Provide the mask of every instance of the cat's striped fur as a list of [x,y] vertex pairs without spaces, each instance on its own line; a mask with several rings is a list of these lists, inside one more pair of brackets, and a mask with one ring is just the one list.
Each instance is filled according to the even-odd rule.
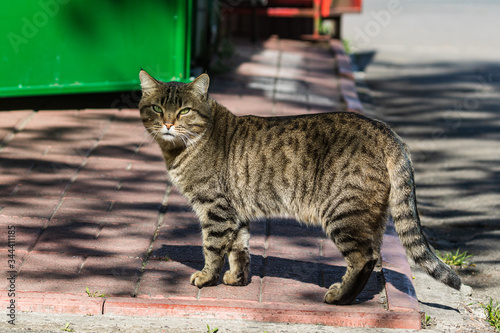
[[266,217],[291,216],[303,222],[322,226],[328,236],[333,240],[349,265],[341,283],[332,284],[325,296],[325,302],[335,304],[350,304],[363,288],[380,256],[380,248],[389,211],[393,217],[396,230],[409,256],[433,277],[456,289],[460,289],[461,279],[432,252],[422,233],[417,210],[412,166],[408,149],[401,139],[385,124],[353,113],[333,113],[286,117],[236,116],[207,95],[209,79],[205,73],[189,84],[158,82],[142,70],[140,76],[144,94],[139,105],[144,125],[160,145],[171,180],[190,201],[201,222],[205,263],[204,269],[192,275],[191,284],[201,287],[217,284],[226,254],[231,268],[223,276],[223,283],[234,285],[246,285],[249,275],[249,221]]

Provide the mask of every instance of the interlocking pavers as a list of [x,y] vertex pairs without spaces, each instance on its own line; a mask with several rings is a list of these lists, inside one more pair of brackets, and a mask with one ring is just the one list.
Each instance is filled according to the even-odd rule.
[[203,267],[202,262],[184,264],[174,260],[164,260],[151,260],[147,263],[145,272],[141,277],[137,294],[137,298],[155,298],[159,299],[178,298],[182,298],[196,300],[198,296],[199,289],[189,283],[189,276]]
[[[27,251],[31,250],[39,236],[41,232],[48,223],[48,219],[41,219],[26,217],[19,217],[0,215],[0,227],[5,231],[6,226],[15,226],[16,236],[16,241],[15,245],[16,255],[20,260],[20,252],[27,253]],[[7,251],[8,238],[3,236],[0,240],[0,251]],[[3,257],[7,259],[7,256]]]
[[[30,110],[20,110],[18,111],[14,111],[2,112],[3,116],[2,119],[2,123],[0,126],[0,142],[10,139],[12,134],[17,131],[22,130],[23,125],[29,118],[33,116],[34,111]],[[7,144],[7,141],[2,143]]]
[[[188,283],[190,275],[203,268],[201,232],[198,220],[184,197],[169,183],[159,148],[145,132],[137,110],[104,109],[100,110],[37,111],[18,111],[1,113],[7,119],[0,128],[0,182],[0,226],[3,236],[8,225],[16,225],[17,302],[19,311],[58,312],[100,315],[180,316],[323,324],[342,326],[420,328],[420,317],[407,262],[397,236],[389,229],[383,248],[382,261],[353,305],[345,307],[327,305],[321,302],[330,284],[340,280],[346,269],[343,259],[331,240],[327,239],[319,227],[300,226],[296,221],[286,219],[262,220],[251,223],[251,283],[242,287],[225,286],[220,281],[216,286],[200,289]],[[345,65],[345,56],[336,59],[328,51],[329,46],[272,38],[261,45],[239,44],[235,58],[241,62],[228,73],[212,77],[210,91],[215,99],[238,115],[250,114],[262,116],[289,115],[331,111],[357,107],[354,85],[343,68],[340,79],[337,73],[339,60]],[[0,304],[10,302],[6,292],[0,286]],[[0,239],[0,254],[7,256],[5,239]]]

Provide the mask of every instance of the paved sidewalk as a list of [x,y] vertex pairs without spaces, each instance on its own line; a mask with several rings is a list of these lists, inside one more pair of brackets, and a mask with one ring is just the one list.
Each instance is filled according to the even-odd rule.
[[[231,287],[220,284],[215,287],[199,289],[189,284],[189,276],[203,266],[199,223],[184,198],[169,184],[159,149],[145,133],[137,110],[100,109],[96,110],[38,111],[1,111],[0,141],[0,248],[2,277],[9,276],[7,237],[8,226],[15,226],[15,297],[8,296],[8,281],[0,285],[0,303],[4,312],[13,298],[18,318],[23,312],[192,317],[317,324],[363,327],[420,328],[420,316],[405,255],[393,230],[389,228],[382,251],[383,260],[353,306],[333,306],[322,303],[323,296],[330,284],[340,279],[345,270],[345,263],[331,241],[325,238],[321,229],[302,226],[291,220],[258,221],[252,224],[251,252],[252,256],[251,283],[244,287]],[[348,109],[356,110],[356,97],[347,71],[338,69],[337,62],[345,61],[340,52],[334,57],[330,45],[324,46],[295,41],[272,39],[259,46],[238,45],[238,65],[234,71],[213,77],[209,93],[236,114],[287,115]]]

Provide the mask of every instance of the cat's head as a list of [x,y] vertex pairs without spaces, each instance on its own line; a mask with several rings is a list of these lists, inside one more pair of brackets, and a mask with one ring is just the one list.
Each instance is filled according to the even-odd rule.
[[188,84],[176,82],[169,82],[167,83],[156,80],[143,70],[139,74],[142,88],[142,96],[139,106],[142,121],[144,125],[149,132],[161,146],[167,145],[171,148],[174,148],[192,145],[204,134],[210,123],[211,117],[211,112],[208,94],[209,78],[207,74],[202,74],[192,82]]

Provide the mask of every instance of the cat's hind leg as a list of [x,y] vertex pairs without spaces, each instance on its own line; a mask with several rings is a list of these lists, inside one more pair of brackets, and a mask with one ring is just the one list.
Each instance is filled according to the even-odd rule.
[[379,252],[381,239],[383,234],[383,227],[375,232],[375,234],[359,230],[354,231],[347,227],[341,228],[334,228],[328,233],[335,243],[344,257],[347,264],[347,270],[340,283],[335,283],[330,286],[328,292],[325,294],[324,301],[329,304],[343,305],[352,303],[363,289],[371,274],[380,256]]
[[246,285],[249,281],[250,260],[249,247],[249,240],[250,236],[248,224],[245,224],[238,230],[237,235],[228,252],[228,258],[230,269],[226,271],[223,277],[223,282],[224,284],[241,286]]

